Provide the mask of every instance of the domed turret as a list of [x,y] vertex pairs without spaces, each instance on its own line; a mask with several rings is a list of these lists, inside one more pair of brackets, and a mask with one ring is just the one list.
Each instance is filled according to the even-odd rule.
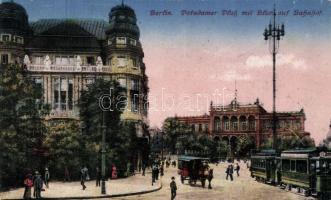
[[3,32],[8,33],[25,34],[28,30],[29,26],[28,23],[28,16],[25,9],[20,5],[16,3],[12,2],[4,2],[0,4],[0,32],[5,33]]
[[112,8],[110,13],[109,14],[109,23],[110,23],[109,27],[106,32],[108,34],[129,34],[134,37],[138,39],[140,34],[139,29],[136,23],[137,19],[133,9],[126,5],[122,4],[123,5],[119,5]]

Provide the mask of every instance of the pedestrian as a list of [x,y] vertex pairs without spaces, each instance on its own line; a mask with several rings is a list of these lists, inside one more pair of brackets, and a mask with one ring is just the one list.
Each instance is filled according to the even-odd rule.
[[240,167],[238,163],[236,165],[235,171],[236,169],[237,177],[239,177],[239,175]]
[[230,164],[229,173],[229,175],[232,182],[233,180],[233,176],[234,168],[232,164]]
[[127,164],[127,168],[126,171],[127,169],[126,173],[128,177],[129,176],[131,175],[131,164],[129,161]]
[[208,189],[212,189],[211,182],[213,178],[213,169],[209,169],[207,178],[209,183],[208,185]]
[[156,165],[154,162],[152,165],[152,186],[154,184],[156,180],[155,181],[156,177]]
[[164,176],[164,166],[162,164],[160,167],[160,173],[161,177]]
[[41,176],[37,170],[35,173],[35,177],[33,185],[34,185],[34,189],[35,197],[36,199],[40,199],[41,197],[41,193],[43,185],[43,181],[41,177]]
[[159,166],[156,162],[155,166],[156,164],[155,173],[155,179],[158,180],[160,171],[159,168]]
[[65,176],[64,181],[70,181],[70,174],[68,169],[66,165],[65,167],[64,172],[64,178]]
[[172,161],[172,166],[175,167],[176,167],[176,161],[174,161],[176,160]]
[[24,192],[23,199],[31,199],[31,189],[33,185],[33,181],[32,178],[33,180],[32,174],[28,173],[30,174],[27,174],[24,180],[24,186],[25,188]]
[[87,181],[91,180],[90,179],[90,176],[88,170],[88,169],[85,165],[84,169],[86,178],[84,179]]
[[175,177],[172,177],[171,180],[172,180],[170,184],[171,194],[171,200],[174,200],[176,196],[177,186],[176,187]]
[[50,188],[49,187],[50,173],[47,167],[45,168],[44,181],[46,188]]
[[116,179],[117,177],[117,169],[115,165],[113,165],[112,168],[112,179]]
[[142,176],[145,176],[146,165],[147,164],[143,163],[142,170]]
[[101,175],[101,171],[98,166],[97,168],[96,166],[96,187],[100,187]]
[[86,188],[85,184],[86,178],[86,170],[85,172],[86,167],[82,167],[80,171],[81,178],[80,176],[81,180],[82,189],[85,190]]
[[229,176],[232,182],[233,180],[233,167],[230,163],[230,166],[229,164],[226,170],[226,175],[227,173],[226,178],[227,181]]

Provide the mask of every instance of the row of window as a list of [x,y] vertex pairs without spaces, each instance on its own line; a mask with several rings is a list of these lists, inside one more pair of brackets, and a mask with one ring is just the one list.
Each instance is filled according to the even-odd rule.
[[126,45],[128,44],[133,46],[137,46],[137,40],[131,38],[125,37],[115,37],[117,38],[112,38],[108,39],[108,45],[117,44],[122,45]]
[[117,79],[121,87],[126,88],[127,88],[128,84],[127,83],[129,80],[130,85],[130,89],[135,91],[139,91],[140,87],[140,83],[139,80],[135,79],[126,80],[128,79],[125,78],[119,78]]
[[[69,56],[55,56],[55,60],[52,62],[55,63],[57,65],[75,65],[77,61],[77,57],[72,55],[67,55]],[[88,56],[86,57],[82,57],[81,59],[82,65],[96,65],[96,58],[93,56]],[[44,63],[45,56],[39,55],[33,57],[33,63],[39,65],[45,64]]]
[[293,160],[283,159],[282,162],[282,169],[283,171],[287,171],[301,173],[307,173],[308,166],[307,165],[307,160]]
[[138,58],[126,56],[124,55],[118,55],[120,56],[112,57],[108,60],[108,64],[111,65],[112,65],[116,58],[117,62],[118,63],[114,63],[117,65],[117,67],[126,67],[128,65],[129,61],[132,61],[132,64],[134,68],[138,68],[139,66],[140,60]]
[[[123,55],[118,55],[120,56],[112,57],[108,60],[108,64],[111,65],[114,60],[117,59],[117,61],[116,65],[119,67],[125,67],[127,66],[129,61],[131,60],[134,68],[138,68],[139,66],[139,59],[134,57],[130,57]],[[55,60],[53,62],[57,65],[76,65],[77,59],[77,57],[75,56],[55,56]],[[82,65],[96,65],[96,60],[94,56],[89,56],[81,58]],[[33,57],[33,63],[39,65],[45,64],[44,63],[44,61],[45,57],[40,55],[39,57],[38,55]]]
[[14,42],[20,44],[24,44],[24,38],[20,36],[8,34],[1,34],[0,40],[3,42]]
[[[255,121],[251,120],[238,123],[238,121],[233,121],[225,120],[224,119],[223,124],[224,131],[254,131],[255,129]],[[215,120],[214,126],[214,130],[217,132],[221,131],[222,129],[221,125],[221,121],[219,120]]]
[[[277,129],[292,129],[297,130],[301,129],[301,124],[300,120],[280,120],[276,122]],[[272,127],[272,120],[265,120],[263,123],[263,129],[266,130],[271,129]]]
[[191,128],[192,132],[205,132],[207,133],[209,131],[208,124],[191,124]]
[[[73,93],[74,86],[74,82],[73,78],[63,77],[53,77],[52,80],[52,109],[54,110],[69,111],[73,110],[74,104],[73,98],[74,92]],[[131,111],[134,112],[139,112],[140,97],[139,92],[139,80],[133,79],[131,79],[131,86],[132,90],[130,91],[131,103]],[[41,77],[33,77],[34,81],[38,87],[42,89],[43,87],[43,78]],[[87,86],[94,83],[95,80],[92,78],[87,78],[83,80],[84,82],[84,89],[87,89]],[[121,79],[126,81],[126,79],[121,78],[117,79],[122,83]]]
[[260,168],[265,169],[266,167],[266,161],[262,159],[255,159],[257,160],[253,159],[251,162],[251,166],[255,168]]

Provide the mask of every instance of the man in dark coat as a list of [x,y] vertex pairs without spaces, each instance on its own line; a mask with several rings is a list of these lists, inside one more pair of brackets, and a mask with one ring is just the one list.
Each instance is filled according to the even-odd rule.
[[235,171],[236,169],[237,177],[239,177],[239,175],[240,167],[238,163],[236,165]]
[[86,188],[85,184],[86,178],[86,174],[87,174],[85,170],[85,167],[82,167],[80,172],[81,176],[81,184],[83,188],[81,189],[85,190]]
[[177,186],[176,187],[175,177],[172,177],[171,180],[172,180],[170,184],[171,194],[171,200],[174,200],[176,196]]
[[146,165],[147,164],[143,163],[142,168],[142,176],[145,176]]
[[156,179],[156,165],[157,164],[153,163],[152,168],[152,185],[155,183]]
[[232,165],[228,165],[227,169],[226,170],[226,175],[227,173],[226,180],[228,180],[229,175],[232,182],[233,180],[233,166]]
[[43,185],[43,181],[41,177],[41,176],[37,170],[35,174],[34,185],[34,190],[36,199],[40,199],[41,197],[41,192]]
[[44,180],[46,187],[49,188],[50,173],[49,172],[48,168],[46,167],[45,169]]
[[213,178],[213,169],[209,169],[207,178],[209,183],[208,185],[208,189],[212,189],[211,184],[211,182]]
[[156,162],[155,167],[156,165],[155,172],[155,179],[158,180],[159,176],[159,172],[160,172],[158,164]]
[[164,174],[164,166],[162,164],[160,167],[160,172],[161,178]]
[[97,168],[96,166],[96,186],[99,187],[100,187],[101,175],[101,171],[98,166]]

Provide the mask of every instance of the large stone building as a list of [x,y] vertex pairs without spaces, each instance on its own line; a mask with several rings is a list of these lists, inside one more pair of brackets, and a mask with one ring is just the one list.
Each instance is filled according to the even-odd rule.
[[[46,120],[53,123],[61,122],[65,120],[79,120],[78,102],[80,97],[81,91],[85,89],[98,78],[109,80],[116,80],[126,89],[127,107],[121,116],[123,121],[132,121],[136,123],[136,132],[142,147],[146,146],[148,141],[147,121],[148,101],[148,79],[145,72],[144,55],[142,46],[139,40],[140,34],[135,13],[133,9],[123,4],[113,7],[109,13],[109,21],[99,20],[73,19],[42,19],[29,23],[27,11],[20,5],[12,1],[0,3],[0,58],[1,64],[17,63],[25,67],[29,75],[43,90],[43,102],[51,105],[51,111]],[[145,155],[143,147],[141,151],[137,151],[137,161],[140,162]]]
[[[192,131],[201,134],[207,134],[217,140],[222,139],[233,144],[241,137],[250,137],[255,143],[258,148],[264,140],[272,136],[272,113],[266,111],[257,99],[255,103],[251,104],[240,104],[235,97],[234,100],[228,105],[214,105],[211,102],[209,114],[207,114],[200,116],[194,116],[182,117],[176,116],[177,119],[182,122],[187,124],[192,127]],[[303,109],[296,112],[277,112],[276,116],[277,120],[277,133],[279,137],[288,136],[297,136],[301,137],[309,135],[309,133],[305,131],[304,123],[306,118]]]
[[[13,2],[2,2],[0,6],[0,52],[2,64],[13,63],[24,64],[30,75],[43,90],[43,100],[51,106],[51,113],[47,119],[78,119],[79,113],[77,105],[81,91],[98,78],[117,80],[121,85],[127,89],[127,108],[121,116],[123,120],[134,120],[141,126],[147,123],[147,98],[148,88],[147,83],[148,79],[145,73],[145,65],[143,61],[144,54],[139,40],[140,34],[135,13],[133,9],[123,4],[113,7],[109,14],[109,21],[99,20],[67,19],[43,19],[29,23],[27,11],[20,5]],[[141,129],[138,125],[137,133],[141,135]]]

